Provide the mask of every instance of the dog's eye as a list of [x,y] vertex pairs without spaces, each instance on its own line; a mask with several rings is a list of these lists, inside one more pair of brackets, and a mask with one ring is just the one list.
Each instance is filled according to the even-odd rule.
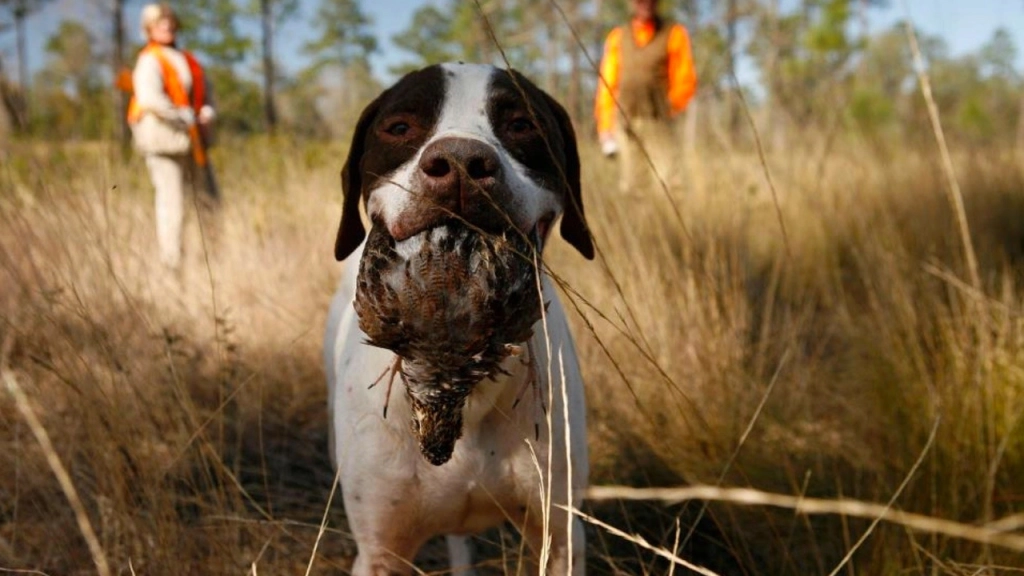
[[529,119],[524,117],[518,117],[511,120],[508,125],[508,131],[514,134],[519,134],[519,135],[528,133],[532,131],[536,128],[535,124]]
[[409,122],[400,121],[396,121],[391,123],[384,128],[384,132],[397,137],[405,136],[411,129]]

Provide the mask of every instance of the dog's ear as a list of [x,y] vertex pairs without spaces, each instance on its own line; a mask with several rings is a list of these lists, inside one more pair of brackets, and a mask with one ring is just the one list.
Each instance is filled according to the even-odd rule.
[[348,155],[341,172],[341,181],[343,193],[343,207],[341,220],[335,243],[335,256],[338,261],[344,260],[360,245],[366,235],[366,230],[360,215],[359,208],[362,190],[362,176],[360,164],[364,154],[367,133],[377,114],[380,107],[381,97],[380,96],[365,108],[359,118],[352,139]]
[[565,160],[564,172],[567,188],[567,204],[560,225],[560,235],[581,253],[587,260],[594,259],[594,248],[591,235],[584,214],[581,186],[581,173],[580,162],[575,134],[570,117],[564,108],[552,97],[541,91],[548,106],[556,120],[564,146]]

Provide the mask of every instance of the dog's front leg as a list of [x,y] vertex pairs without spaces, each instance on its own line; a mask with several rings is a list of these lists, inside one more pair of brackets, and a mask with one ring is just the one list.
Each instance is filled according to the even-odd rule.
[[[358,554],[352,570],[353,576],[386,576],[410,574],[414,571],[412,561],[419,549],[433,533],[424,525],[421,510],[423,496],[417,474],[415,448],[406,431],[381,418],[376,410],[380,405],[373,396],[364,403],[373,412],[343,420],[343,446],[347,448],[339,457],[343,501],[351,532],[357,544]],[[401,404],[394,419],[408,416]]]
[[413,567],[411,561],[398,552],[381,548],[361,546],[351,572],[352,576],[405,576],[413,573]]
[[[404,576],[412,573],[414,569],[412,561],[424,541],[409,521],[410,515],[406,514],[396,515],[385,513],[383,509],[371,510],[375,507],[373,501],[362,500],[350,503],[346,497],[346,511],[351,529],[357,544],[358,552],[352,571],[352,576]],[[389,508],[394,509],[394,501],[383,504]]]
[[446,542],[448,549],[450,566],[452,570],[452,576],[476,576],[476,573],[472,566],[472,554],[469,537],[460,535],[450,535],[446,535]]

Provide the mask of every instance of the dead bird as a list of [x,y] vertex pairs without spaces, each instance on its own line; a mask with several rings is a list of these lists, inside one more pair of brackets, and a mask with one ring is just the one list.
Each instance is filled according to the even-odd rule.
[[399,243],[382,226],[372,225],[360,266],[355,301],[360,328],[367,334],[369,344],[395,352],[401,360],[398,369],[413,410],[412,428],[424,457],[434,465],[447,463],[462,432],[462,409],[474,386],[500,372],[502,363],[515,349],[515,345],[529,339],[541,313],[533,244],[518,231],[510,230],[500,234],[482,232],[454,219]]

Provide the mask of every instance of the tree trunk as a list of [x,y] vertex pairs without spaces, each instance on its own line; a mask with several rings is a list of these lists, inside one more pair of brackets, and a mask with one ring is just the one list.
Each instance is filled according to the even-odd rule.
[[[124,6],[124,0],[113,0],[113,39],[114,45],[112,57],[113,77],[117,79],[125,67]],[[121,147],[122,152],[126,157],[130,149],[130,133],[127,123],[127,112],[128,96],[126,92],[116,87],[114,93],[114,113],[115,135]]]
[[1018,113],[1018,118],[1016,140],[1017,155],[1022,169],[1024,171],[1024,95],[1022,95],[1020,102]]
[[557,83],[557,66],[558,56],[561,50],[560,42],[558,14],[554,9],[549,9],[545,17],[545,23],[547,30],[547,43],[545,49],[545,73],[543,83],[544,90],[553,96],[558,97],[556,93]]
[[18,133],[23,133],[27,127],[23,123],[24,117],[21,112],[23,103],[19,90],[13,86],[4,73],[2,60],[0,60],[0,112],[6,121],[5,123],[1,122],[8,130]]
[[[859,0],[858,5],[858,17],[860,29],[860,33],[861,51],[866,50],[870,42],[870,23],[868,15],[869,4],[869,0]],[[866,58],[860,57],[857,66],[857,72],[860,76],[864,72],[867,60]]]
[[[581,52],[585,47],[577,45],[575,37],[570,34],[568,38],[568,48],[570,56],[570,65],[567,101],[569,112],[574,122],[578,125],[582,119],[581,76]],[[570,21],[574,30],[581,30],[579,14],[578,5],[575,1],[572,5]]]
[[18,108],[19,117],[17,124],[23,129],[28,126],[30,92],[25,30],[25,19],[27,15],[27,8],[22,1],[16,8],[14,13],[16,32],[17,55],[19,68],[19,85],[21,96],[21,102]]
[[764,108],[765,136],[764,141],[768,143],[768,149],[780,149],[783,144],[782,140],[781,125],[779,121],[779,96],[777,92],[777,84],[772,79],[776,71],[780,54],[779,6],[779,0],[770,0],[768,7],[768,28],[770,32],[770,42],[766,66],[768,76],[765,81],[765,104]]
[[8,83],[5,76],[3,66],[3,61],[0,57],[0,142],[5,141],[15,126],[15,114],[13,108],[10,104],[8,93]]
[[277,114],[275,102],[275,73],[273,53],[273,43],[274,25],[271,7],[271,0],[260,0],[262,34],[264,97],[264,111],[267,129],[271,133],[275,133],[277,126]]
[[727,108],[726,113],[727,129],[730,139],[734,137],[738,130],[739,119],[738,106],[738,95],[734,92],[740,88],[733,85],[736,78],[735,71],[738,14],[737,7],[737,0],[728,0],[726,4],[725,22],[727,51],[726,56],[726,69],[728,77],[727,81],[731,88],[727,91],[728,97],[726,102]]

